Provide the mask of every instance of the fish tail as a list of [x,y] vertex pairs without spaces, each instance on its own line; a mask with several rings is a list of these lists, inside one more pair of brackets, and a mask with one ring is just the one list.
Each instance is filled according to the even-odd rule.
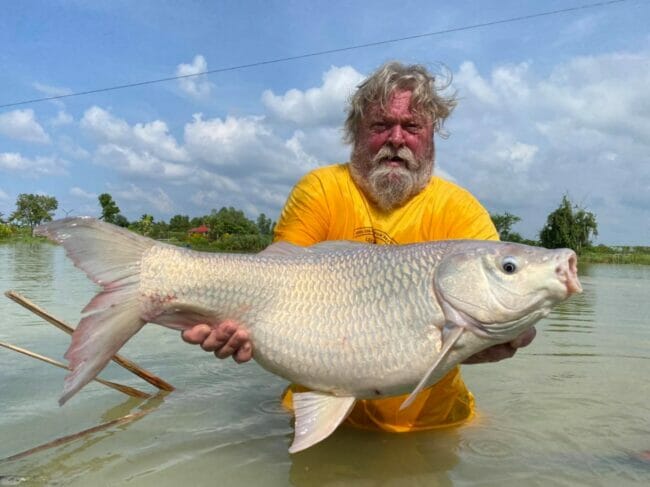
[[72,371],[66,376],[63,393],[59,400],[61,406],[100,372],[116,352],[145,324],[138,296],[140,279],[140,268],[143,255],[156,242],[125,229],[87,217],[75,217],[55,221],[38,227],[35,233],[62,244],[75,266],[83,270],[89,278],[102,287],[102,291],[93,298],[83,310],[84,315],[73,334],[71,343],[65,355]]

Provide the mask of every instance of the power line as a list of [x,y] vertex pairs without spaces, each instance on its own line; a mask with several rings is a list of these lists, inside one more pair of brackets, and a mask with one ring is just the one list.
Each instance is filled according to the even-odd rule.
[[1,104],[0,109],[39,102],[56,100],[66,98],[118,90],[147,85],[217,73],[232,71],[272,64],[297,60],[312,57],[372,47],[422,38],[469,30],[549,16],[582,10],[607,6],[628,1],[629,0],[611,0],[572,7],[542,12],[453,28],[432,32],[379,41],[297,55],[214,69],[192,74],[174,76],[95,89],[47,97],[32,99],[16,102]]

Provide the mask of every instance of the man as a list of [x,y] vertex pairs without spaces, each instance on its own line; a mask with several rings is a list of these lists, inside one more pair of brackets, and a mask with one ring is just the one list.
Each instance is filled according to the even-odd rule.
[[[487,212],[473,196],[464,189],[432,175],[435,155],[434,133],[439,131],[456,104],[455,97],[445,97],[435,85],[435,78],[422,66],[390,62],[381,67],[360,85],[351,99],[345,127],[345,138],[352,146],[351,163],[319,168],[306,175],[292,190],[275,229],[275,241],[286,241],[299,245],[311,245],[324,240],[353,240],[379,244],[401,244],[444,239],[475,239],[498,240],[498,235]],[[473,415],[473,397],[466,387],[457,366],[439,382],[423,391],[408,408],[398,411],[406,396],[359,401],[346,421],[360,427],[398,432],[429,429],[463,423]],[[201,324],[183,333],[183,340],[196,344],[220,358],[231,356],[239,363],[251,359],[253,350],[246,330],[231,322],[225,322],[214,328]],[[518,347],[528,345],[535,335],[534,328],[510,343],[493,347],[470,358],[466,363],[489,362],[511,357]],[[298,385],[291,385],[282,402],[290,409],[292,391],[305,390]]]

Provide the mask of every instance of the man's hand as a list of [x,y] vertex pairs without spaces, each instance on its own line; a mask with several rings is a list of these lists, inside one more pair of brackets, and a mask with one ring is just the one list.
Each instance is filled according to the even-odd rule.
[[215,356],[222,359],[232,356],[236,362],[241,363],[248,361],[252,358],[252,345],[248,331],[244,327],[233,321],[225,321],[214,326],[204,324],[199,324],[182,332],[181,336],[184,341],[191,344],[199,344],[203,350],[214,352]]
[[513,356],[518,348],[527,346],[532,342],[536,335],[536,331],[535,327],[531,327],[520,335],[510,342],[490,347],[474,355],[467,358],[463,363],[466,364],[472,364],[488,362],[496,362]]

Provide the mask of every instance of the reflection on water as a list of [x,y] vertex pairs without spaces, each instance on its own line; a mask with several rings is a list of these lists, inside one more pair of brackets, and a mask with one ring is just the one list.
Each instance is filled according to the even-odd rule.
[[[134,421],[105,429],[12,462],[0,462],[0,481],[31,485],[127,485],[150,486],[203,485],[600,485],[650,485],[650,383],[647,378],[650,351],[650,266],[580,265],[584,293],[561,305],[537,325],[538,337],[512,359],[500,363],[465,366],[462,372],[475,396],[478,410],[476,419],[463,428],[405,435],[380,434],[342,427],[328,440],[294,456],[286,453],[292,437],[291,418],[281,409],[279,397],[285,382],[252,364],[241,366],[215,360],[181,343],[177,333],[154,326],[147,327],[124,348],[123,354],[177,386],[178,390],[157,401],[125,400],[121,394],[98,385],[90,385],[61,409],[56,405],[64,372],[0,348],[0,459],[145,409],[151,411]],[[0,245],[0,290],[15,289],[73,325],[97,288],[65,259],[61,248],[49,245]],[[0,339],[58,358],[64,353],[70,338],[3,297],[0,301]],[[103,374],[106,378],[151,392],[151,388],[112,364]]]
[[393,435],[362,431],[349,428],[342,428],[331,439],[292,457],[292,462],[289,478],[292,485],[306,486],[321,485],[402,485],[406,484],[446,485],[450,483],[449,473],[459,462],[458,452],[460,437],[457,428],[441,431],[434,435],[426,433],[417,433],[406,435]]

